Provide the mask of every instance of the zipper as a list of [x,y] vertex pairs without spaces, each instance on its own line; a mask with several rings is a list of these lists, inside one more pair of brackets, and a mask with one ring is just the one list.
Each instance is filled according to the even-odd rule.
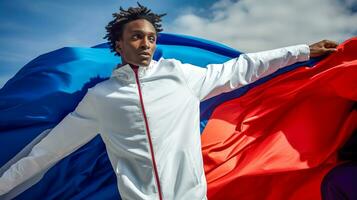
[[136,83],[138,87],[139,97],[142,111],[144,119],[146,130],[147,135],[149,143],[151,156],[153,165],[155,178],[157,185],[159,195],[159,199],[162,200],[163,200],[162,195],[160,183],[158,173],[155,159],[152,142],[147,118],[145,110],[142,96],[140,82],[139,84],[138,70],[138,66],[134,66],[130,65],[135,73]]

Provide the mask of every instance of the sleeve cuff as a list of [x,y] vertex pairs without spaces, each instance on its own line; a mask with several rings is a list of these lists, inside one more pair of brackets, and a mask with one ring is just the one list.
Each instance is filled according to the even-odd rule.
[[302,45],[298,45],[299,54],[299,58],[297,59],[301,62],[302,61],[306,61],[310,59],[310,49],[308,45],[304,44]]

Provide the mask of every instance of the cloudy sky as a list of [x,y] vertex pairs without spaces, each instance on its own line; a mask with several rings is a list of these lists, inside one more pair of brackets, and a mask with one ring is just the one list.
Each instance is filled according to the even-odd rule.
[[[185,34],[201,37],[223,43],[244,52],[252,52],[301,43],[312,43],[322,39],[331,39],[340,42],[357,35],[357,0],[219,0],[137,0],[158,13],[167,13],[164,19],[164,28],[166,32]],[[111,13],[115,12],[121,6],[125,8],[136,4],[136,0],[62,0],[58,1],[52,0],[0,0],[0,87],[24,65],[39,55],[66,46],[89,47],[106,41],[102,39],[105,34],[104,27],[111,18]]]

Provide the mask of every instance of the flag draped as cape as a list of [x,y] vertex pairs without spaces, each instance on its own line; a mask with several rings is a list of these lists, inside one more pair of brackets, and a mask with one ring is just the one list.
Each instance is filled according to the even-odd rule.
[[[320,199],[320,183],[325,174],[339,162],[336,156],[336,152],[356,129],[357,119],[355,104],[357,96],[357,37],[339,45],[338,52],[319,61],[315,60],[286,67],[267,77],[237,90],[217,96],[201,103],[202,150],[208,186],[208,199]],[[41,137],[40,133],[55,126],[61,119],[74,109],[89,87],[108,78],[120,59],[110,52],[107,45],[103,44],[92,48],[63,48],[40,56],[26,65],[0,89],[0,145],[3,149],[0,153],[0,174],[12,163],[24,156]],[[115,174],[112,169],[102,139],[98,136],[39,176],[10,192],[5,198],[29,199],[119,199],[120,195],[117,190]],[[158,47],[153,59],[166,58],[173,58],[202,67],[210,63],[221,63],[231,58],[239,56],[240,52],[213,42],[192,37],[169,34],[161,34],[158,41]]]

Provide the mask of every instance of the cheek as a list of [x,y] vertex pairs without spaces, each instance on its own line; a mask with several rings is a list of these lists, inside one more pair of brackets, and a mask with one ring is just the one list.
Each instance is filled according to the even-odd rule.
[[121,51],[122,54],[131,54],[129,53],[134,51],[134,49],[131,45],[127,44],[127,45],[122,46]]
[[156,44],[154,45],[152,45],[151,50],[153,53],[156,49]]
[[128,43],[126,46],[126,51],[134,52],[138,49],[139,49],[140,44],[137,42],[130,42],[132,43]]

